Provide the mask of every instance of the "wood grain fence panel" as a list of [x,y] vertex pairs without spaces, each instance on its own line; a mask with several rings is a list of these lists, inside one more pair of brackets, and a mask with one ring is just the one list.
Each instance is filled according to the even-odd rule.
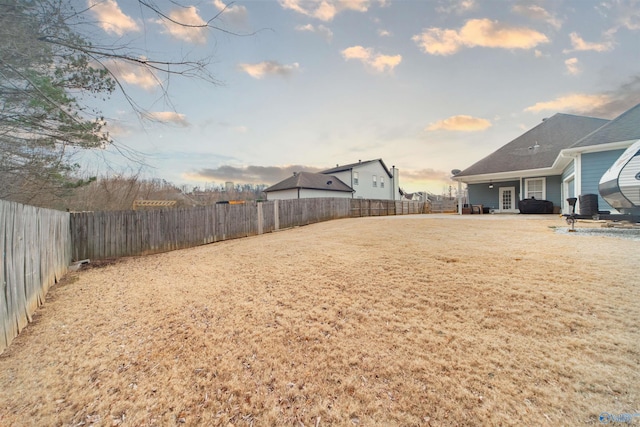
[[8,309],[8,303],[7,299],[8,291],[7,276],[10,257],[7,247],[8,222],[13,213],[12,206],[8,203],[0,201],[0,252],[2,256],[0,264],[0,352],[8,346],[14,336],[12,333],[11,318]]
[[111,212],[96,212],[74,213],[70,223],[73,240],[73,258],[105,259],[103,258],[148,254],[186,248],[208,243],[243,237],[340,218],[420,213],[422,204],[415,202],[357,199],[318,198],[314,199],[298,199],[239,204],[219,204],[203,207]]
[[72,254],[70,228],[70,217],[68,213],[38,208],[0,200],[0,250],[2,254],[2,263],[0,267],[0,353],[4,350],[23,328],[27,325],[38,306],[43,303],[47,291],[52,284],[66,273]]

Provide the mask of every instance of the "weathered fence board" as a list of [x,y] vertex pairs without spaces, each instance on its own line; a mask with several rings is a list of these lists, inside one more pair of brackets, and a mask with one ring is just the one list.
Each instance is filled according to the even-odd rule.
[[0,353],[4,350],[20,331],[27,325],[38,306],[42,304],[49,287],[60,279],[66,272],[72,256],[71,251],[70,221],[68,213],[38,208],[0,200],[0,250],[2,254],[2,261],[0,265]]
[[169,209],[108,212],[80,212],[71,214],[73,260],[90,259],[94,260],[157,253],[231,239],[244,237],[335,219],[352,217],[422,213],[425,204],[420,202],[399,202],[380,200],[319,198],[254,202],[239,204],[218,204],[204,207]]

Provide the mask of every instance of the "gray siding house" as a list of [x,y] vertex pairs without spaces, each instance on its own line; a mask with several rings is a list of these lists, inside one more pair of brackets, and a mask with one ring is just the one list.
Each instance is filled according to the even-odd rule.
[[337,177],[332,175],[306,172],[297,172],[292,176],[264,190],[267,196],[267,200],[299,199],[304,198],[352,198],[353,189]]
[[351,186],[354,190],[354,198],[374,199],[383,200],[399,200],[401,196],[399,190],[399,176],[398,169],[393,166],[390,171],[381,158],[376,160],[361,161],[354,163],[343,165],[328,169],[321,172],[323,174],[331,174],[336,176]]
[[[598,194],[598,183],[602,175],[628,147],[640,138],[640,103],[613,120],[564,114],[556,114],[453,177],[455,181],[467,184],[469,203],[490,208],[497,212],[518,212],[518,201],[533,198],[551,201],[558,212],[570,213],[567,198],[587,194]],[[600,209],[615,212],[603,199],[599,198]]]
[[319,173],[300,172],[264,190],[268,200],[283,199],[328,197],[340,197],[388,200],[399,200],[401,196],[398,185],[398,171],[393,165],[390,171],[381,159],[377,159],[344,165],[325,170]]

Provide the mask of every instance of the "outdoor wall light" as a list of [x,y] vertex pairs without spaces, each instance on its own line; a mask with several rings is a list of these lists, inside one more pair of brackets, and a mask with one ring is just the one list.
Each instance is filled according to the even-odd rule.
[[490,182],[489,187],[489,189],[493,189],[494,187],[495,186],[491,183],[493,182]]

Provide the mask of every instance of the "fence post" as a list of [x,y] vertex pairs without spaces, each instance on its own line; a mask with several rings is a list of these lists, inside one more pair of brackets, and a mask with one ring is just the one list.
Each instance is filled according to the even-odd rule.
[[274,203],[274,228],[276,231],[279,230],[279,213],[278,200],[275,200]]

